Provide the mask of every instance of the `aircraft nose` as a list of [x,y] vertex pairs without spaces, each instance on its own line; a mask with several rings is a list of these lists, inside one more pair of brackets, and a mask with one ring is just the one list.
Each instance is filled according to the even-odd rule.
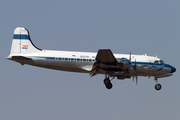
[[176,70],[176,68],[171,66],[171,73],[174,73]]

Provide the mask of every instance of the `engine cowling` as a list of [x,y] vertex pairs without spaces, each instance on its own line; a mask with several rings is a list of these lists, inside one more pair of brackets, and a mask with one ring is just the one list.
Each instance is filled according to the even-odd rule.
[[126,58],[117,58],[117,59],[119,66],[121,66],[125,68],[128,68],[130,64],[130,61]]

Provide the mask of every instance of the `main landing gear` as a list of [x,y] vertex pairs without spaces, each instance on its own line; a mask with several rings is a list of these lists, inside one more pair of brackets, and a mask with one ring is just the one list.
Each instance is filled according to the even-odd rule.
[[155,78],[156,83],[155,88],[156,90],[160,90],[162,88],[161,84],[158,83],[157,78]]
[[113,86],[109,78],[110,77],[104,79],[104,83],[107,89],[111,89]]
[[109,77],[110,79],[110,76],[106,74],[105,73],[104,85],[105,85],[107,89],[111,89],[113,86],[111,82],[111,80],[115,78],[115,75],[110,81]]

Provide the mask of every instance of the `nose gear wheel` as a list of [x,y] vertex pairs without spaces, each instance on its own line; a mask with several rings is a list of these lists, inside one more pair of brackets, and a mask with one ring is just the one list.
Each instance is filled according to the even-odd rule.
[[158,90],[160,90],[162,88],[161,83],[160,85],[159,83],[155,85],[155,89]]
[[161,84],[158,83],[157,78],[155,78],[156,83],[155,88],[155,89],[159,91],[162,87]]

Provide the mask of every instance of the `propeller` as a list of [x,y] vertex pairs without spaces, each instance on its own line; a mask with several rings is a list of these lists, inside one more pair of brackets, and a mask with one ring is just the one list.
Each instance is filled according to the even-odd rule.
[[[137,70],[136,65],[136,60],[135,58],[134,70],[133,83],[134,81],[134,77],[136,77],[136,83],[137,85],[138,78],[136,74],[136,68]],[[132,63],[131,62],[131,53],[130,51],[129,62],[130,67]]]

